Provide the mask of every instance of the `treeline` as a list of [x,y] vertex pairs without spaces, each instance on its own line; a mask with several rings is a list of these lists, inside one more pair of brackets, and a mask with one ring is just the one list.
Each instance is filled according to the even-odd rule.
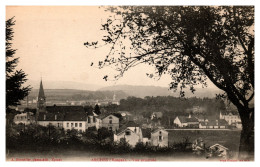
[[225,110],[225,104],[223,100],[221,100],[213,98],[212,99],[208,98],[195,98],[197,97],[189,98],[185,98],[187,99],[170,96],[162,96],[152,97],[148,96],[144,98],[130,97],[120,100],[120,104],[117,109],[118,110],[123,110],[131,112],[157,112],[162,111],[160,112],[181,113],[188,113],[193,112],[197,109],[197,112],[201,112],[207,115],[213,115],[217,112],[215,111]]

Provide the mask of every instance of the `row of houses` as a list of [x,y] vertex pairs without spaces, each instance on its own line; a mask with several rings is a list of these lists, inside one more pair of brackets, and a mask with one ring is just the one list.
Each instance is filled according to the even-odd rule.
[[177,116],[173,121],[175,126],[182,128],[190,128],[209,129],[225,129],[229,127],[235,127],[239,129],[243,129],[242,128],[241,120],[238,114],[230,113],[232,112],[228,113],[222,114],[221,111],[219,117],[208,117],[201,115],[193,116],[192,117],[190,113],[189,116]]

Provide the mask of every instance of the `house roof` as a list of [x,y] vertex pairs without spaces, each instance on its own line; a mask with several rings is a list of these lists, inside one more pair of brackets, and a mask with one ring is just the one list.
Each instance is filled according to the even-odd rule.
[[77,112],[75,111],[85,112],[84,108],[82,107],[84,106],[48,106],[47,105],[46,110],[48,113],[61,112]]
[[[82,106],[47,106],[46,108],[46,112],[43,112],[39,113],[38,121],[85,121],[88,114],[88,112],[87,114]],[[56,116],[56,120],[55,118]]]
[[184,116],[177,116],[181,123],[187,123],[186,117]]
[[112,113],[105,113],[101,114],[95,118],[100,119],[101,119],[101,120],[111,115],[117,117],[117,118],[119,117]]
[[179,119],[181,123],[195,122],[198,122],[198,119],[194,117],[189,118],[184,116],[177,116]]
[[128,121],[126,124],[119,128],[116,134],[117,134],[117,135],[121,133],[130,127],[140,127],[139,124],[136,123],[132,121]]

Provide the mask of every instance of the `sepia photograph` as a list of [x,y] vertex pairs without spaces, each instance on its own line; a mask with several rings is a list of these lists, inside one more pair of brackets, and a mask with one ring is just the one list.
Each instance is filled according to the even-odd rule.
[[73,161],[100,162],[137,162],[176,161],[185,162],[189,161],[206,162],[255,162],[255,9],[254,5],[200,6],[178,6],[174,5],[146,6],[17,6],[6,5],[5,32],[5,111],[5,161],[28,162],[50,162]]

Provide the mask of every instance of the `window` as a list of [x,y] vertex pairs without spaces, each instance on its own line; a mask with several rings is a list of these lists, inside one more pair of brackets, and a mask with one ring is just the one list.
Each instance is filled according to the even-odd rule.
[[130,131],[126,131],[125,134],[126,135],[131,135],[131,132]]
[[57,126],[60,127],[60,125],[61,124],[57,123]]
[[112,124],[112,120],[109,120],[109,124]]
[[80,128],[79,133],[82,133],[82,130]]
[[73,127],[73,123],[71,123],[71,127]]
[[109,130],[112,131],[113,130],[112,127],[109,127]]
[[93,122],[96,122],[96,120],[94,116],[93,118]]
[[78,127],[78,123],[75,123],[75,127]]
[[82,127],[82,123],[79,123],[79,127]]
[[162,136],[160,134],[159,139],[160,143],[162,140]]
[[109,119],[112,119],[112,116],[110,116]]
[[88,123],[91,123],[91,119],[92,118],[88,117]]
[[67,123],[67,127],[69,127],[69,123]]

